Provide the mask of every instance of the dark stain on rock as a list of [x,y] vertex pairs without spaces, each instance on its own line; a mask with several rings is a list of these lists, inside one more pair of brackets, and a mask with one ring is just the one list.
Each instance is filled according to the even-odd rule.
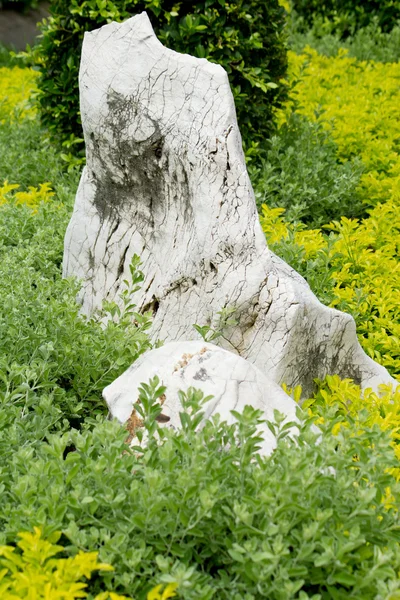
[[210,379],[209,375],[208,375],[206,370],[203,368],[202,368],[194,375],[193,379],[201,381],[205,381]]
[[93,253],[91,249],[89,247],[88,254],[88,258],[89,270],[94,270],[95,265],[95,261]]
[[124,266],[126,258],[127,253],[129,249],[129,246],[127,246],[121,256],[118,267],[117,274],[117,279],[119,279],[123,273],[124,269]]
[[[192,211],[188,173],[185,167],[185,157],[174,156],[175,172],[169,173],[170,156],[159,123],[150,117],[142,102],[134,97],[127,97],[110,89],[107,99],[109,113],[105,120],[103,128],[107,135],[91,132],[88,137],[88,156],[92,156],[90,173],[93,178],[97,172],[94,205],[100,217],[101,221],[127,219],[143,231],[156,230],[159,223],[163,223],[170,204],[176,204],[184,215],[185,221],[190,222]],[[141,120],[147,127],[150,123],[153,132],[144,140],[135,139],[135,134],[127,135],[127,127],[131,126],[135,130],[140,130]],[[166,173],[173,177],[173,183],[170,187],[166,183]]]
[[143,313],[150,311],[152,312],[154,317],[156,315],[159,307],[159,301],[153,294],[152,300],[146,304],[145,304],[141,310],[142,314]]
[[[105,119],[104,130],[112,133],[112,142],[105,138],[97,138],[92,132],[89,136],[93,161],[101,164],[101,178],[96,187],[94,204],[102,221],[112,218],[119,218],[124,214],[135,216],[139,226],[146,223],[154,227],[154,213],[164,202],[164,173],[165,166],[163,158],[164,138],[157,122],[141,111],[135,101],[111,90],[108,97],[109,116]],[[153,132],[146,140],[127,139],[126,130],[127,122],[139,126],[141,117],[152,124]]]
[[[311,397],[316,390],[315,378],[324,379],[328,375],[332,375],[340,373],[342,378],[352,378],[358,386],[363,378],[363,374],[352,358],[352,346],[344,356],[343,350],[346,344],[346,342],[328,335],[325,341],[315,344],[315,340],[319,338],[315,326],[312,326],[307,336],[310,341],[310,347],[299,349],[297,364],[288,368],[294,370],[298,373],[298,381],[301,382],[303,398]],[[328,356],[327,347],[337,346],[337,351],[328,361],[327,356]],[[346,332],[345,327],[342,331],[342,337]]]

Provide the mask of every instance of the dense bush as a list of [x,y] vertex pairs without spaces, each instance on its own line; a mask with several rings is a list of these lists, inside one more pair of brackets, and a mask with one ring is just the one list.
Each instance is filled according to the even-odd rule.
[[[338,423],[334,426],[334,432],[338,431],[341,426],[348,427],[346,418],[349,414],[358,422],[360,414],[363,425],[372,426],[377,423],[381,429],[387,431],[392,439],[391,444],[395,451],[396,456],[400,459],[400,384],[395,392],[388,386],[381,385],[379,394],[369,388],[362,392],[359,386],[348,379],[342,380],[336,375],[328,377],[323,381],[318,381],[318,390],[314,397],[306,401],[302,405],[303,409],[311,408],[314,415],[318,415],[321,407],[333,407],[336,416],[344,416],[343,421]],[[400,462],[393,474],[400,475]]]
[[335,22],[321,19],[314,19],[312,27],[304,28],[304,20],[298,17],[296,13],[292,12],[289,21],[289,44],[291,49],[298,53],[304,52],[305,47],[310,46],[325,56],[332,57],[336,56],[341,48],[347,49],[350,56],[360,60],[370,60],[384,62],[398,62],[400,58],[400,22],[388,32],[384,32],[375,16],[369,25],[355,31],[355,33],[343,39],[336,29]]
[[[42,534],[39,528],[35,528],[34,533],[26,532],[20,533],[17,546],[0,546],[0,569],[0,591],[4,600],[30,599],[39,600],[74,600],[88,597],[86,590],[88,584],[84,582],[83,578],[89,579],[94,571],[103,570],[113,570],[110,565],[99,563],[97,559],[97,553],[80,552],[73,557],[65,558],[56,557],[64,548],[56,544],[60,537],[60,533],[56,532],[47,539],[43,539]],[[129,600],[128,598],[106,592],[98,595],[94,600]]]
[[[153,419],[146,419],[148,430],[153,431],[145,451],[127,451],[125,432],[116,423],[98,421],[92,430],[48,436],[48,442],[17,446],[8,436],[7,411],[0,432],[0,440],[11,445],[12,457],[3,464],[0,479],[0,541],[15,540],[16,532],[40,525],[47,536],[57,529],[63,532],[60,542],[72,556],[80,549],[99,552],[99,560],[113,564],[115,572],[101,572],[91,591],[96,593],[105,586],[141,600],[145,592],[156,583],[177,581],[179,597],[189,600],[239,600],[332,599],[348,597],[368,599],[384,598],[400,589],[397,573],[400,567],[398,516],[400,486],[389,472],[398,465],[388,434],[363,422],[362,414],[356,424],[347,416],[347,426],[332,434],[332,428],[344,419],[324,411],[319,416],[321,434],[312,430],[313,419],[304,419],[297,442],[287,438],[287,428],[275,428],[279,438],[277,450],[268,458],[257,457],[258,437],[255,432],[262,413],[247,407],[236,425],[228,426],[215,418],[198,433],[195,429],[201,407],[201,394],[193,391],[181,397],[185,411],[180,432],[159,429]],[[148,395],[150,409],[157,395],[150,391]]]
[[400,134],[400,122],[398,118],[400,63],[386,64],[358,61],[349,57],[344,49],[334,59],[319,55],[315,50],[309,49],[299,57],[290,51],[291,79],[295,84],[291,94],[288,111],[280,114],[279,119],[283,121],[291,114],[293,105],[299,113],[312,120],[320,123],[332,136],[338,147],[338,159],[343,162],[354,157],[360,158],[365,166],[365,171],[361,178],[359,191],[366,205],[373,206],[379,202],[398,197],[400,190],[400,157],[398,141]]
[[289,101],[277,114],[278,128],[268,144],[269,152],[262,169],[253,169],[251,173],[259,205],[264,201],[271,207],[278,206],[286,209],[289,220],[299,219],[312,226],[321,225],[342,216],[361,217],[369,207],[400,196],[400,156],[398,143],[400,128],[398,117],[400,64],[371,63],[350,58],[344,49],[335,58],[326,58],[309,47],[301,56],[289,52],[289,71],[292,89]]
[[400,19],[400,6],[398,0],[362,0],[362,2],[354,0],[292,0],[292,4],[296,12],[303,17],[307,26],[311,26],[316,17],[322,17],[335,22],[337,31],[344,37],[358,29],[366,26],[370,24],[374,17],[376,18],[383,31],[390,31]]
[[0,42],[0,67],[7,67],[16,66],[17,64],[21,64],[21,66],[24,66],[24,60],[16,58],[8,47],[4,45]]
[[[206,58],[219,63],[227,70],[235,97],[239,121],[244,138],[247,142],[261,140],[270,132],[273,108],[279,104],[285,93],[284,85],[280,80],[285,76],[287,63],[285,47],[284,20],[285,11],[276,0],[243,0],[232,2],[221,0],[175,3],[168,0],[118,0],[107,2],[72,0],[54,0],[51,5],[52,16],[42,27],[41,41],[34,51],[34,59],[41,71],[39,101],[43,122],[55,136],[60,136],[74,153],[82,148],[82,134],[79,113],[78,88],[78,75],[81,47],[84,33],[97,28],[112,20],[121,21],[134,14],[147,10],[159,39],[174,50]],[[248,111],[248,103],[251,98],[252,110]]]
[[400,376],[400,308],[399,301],[400,285],[399,254],[398,241],[400,233],[399,208],[395,201],[376,206],[369,218],[360,221],[343,218],[330,224],[332,232],[329,236],[320,230],[305,230],[286,222],[281,216],[283,209],[271,209],[264,205],[261,220],[270,248],[290,264],[307,279],[312,289],[323,302],[353,315],[356,321],[360,343],[371,357],[388,368],[394,376]]
[[[64,232],[70,213],[69,206],[58,205],[56,198],[40,204],[34,211],[26,206],[29,202],[29,193],[23,204],[19,205],[9,192],[7,203],[0,207],[0,277],[2,281],[0,300],[2,308],[0,327],[0,399],[12,398],[16,404],[23,403],[28,411],[45,395],[54,405],[62,407],[64,417],[72,422],[105,407],[101,397],[102,389],[131,364],[139,354],[149,347],[146,331],[149,326],[148,316],[141,317],[128,310],[117,319],[109,319],[106,327],[101,327],[101,315],[86,319],[80,315],[76,297],[79,287],[75,282],[60,279]],[[32,195],[38,194],[37,190],[31,190]]]
[[256,201],[259,207],[265,202],[270,207],[281,207],[286,209],[285,217],[291,221],[301,221],[311,227],[320,226],[341,215],[348,217],[359,217],[365,214],[365,205],[356,190],[364,169],[361,161],[357,158],[341,163],[338,158],[337,146],[330,135],[319,122],[312,122],[294,111],[266,143],[267,156],[254,166],[250,166],[250,175],[255,184]]
[[35,113],[32,100],[32,94],[36,88],[37,73],[30,69],[15,67],[11,69],[7,67],[0,67],[0,124],[10,123],[17,121],[21,121],[28,117],[32,118]]

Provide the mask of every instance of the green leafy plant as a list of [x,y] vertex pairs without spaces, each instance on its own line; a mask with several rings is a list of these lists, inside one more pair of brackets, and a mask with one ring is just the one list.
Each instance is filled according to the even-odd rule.
[[222,337],[226,328],[235,326],[238,322],[233,316],[236,312],[236,307],[230,306],[231,307],[226,307],[217,312],[218,317],[214,326],[212,324],[201,326],[197,324],[192,325],[201,336],[205,342],[210,342],[214,341],[220,337]]
[[[259,457],[261,412],[246,406],[242,414],[235,413],[237,423],[227,426],[216,416],[198,429],[206,399],[200,390],[189,390],[179,396],[182,404],[180,432],[158,426],[155,418],[160,388],[155,380],[142,388],[147,396],[147,440],[145,446],[129,448],[125,442],[127,432],[117,423],[97,418],[89,429],[47,436],[47,441],[13,448],[13,458],[3,465],[0,475],[0,539],[5,542],[15,539],[16,531],[33,529],[33,522],[42,527],[45,536],[56,530],[63,532],[60,542],[68,556],[74,556],[79,549],[99,553],[100,560],[114,565],[115,571],[101,572],[89,589],[95,595],[106,588],[141,598],[156,585],[176,582],[178,595],[186,600],[219,598],[265,598],[325,598],[334,600],[345,595],[371,600],[400,590],[397,572],[400,567],[398,495],[400,487],[389,471],[398,465],[389,433],[368,424],[361,413],[354,424],[351,418],[320,408],[319,431],[314,428],[313,419],[299,413],[299,436],[294,440],[288,436],[288,428],[277,413],[275,425],[269,424],[278,440],[275,452],[270,457]],[[335,420],[348,423],[331,435]],[[9,433],[0,429],[0,439]]]
[[311,27],[304,26],[304,21],[294,10],[290,15],[288,28],[289,32],[289,46],[295,52],[300,53],[309,46],[315,49],[321,54],[330,57],[337,56],[341,48],[347,49],[350,56],[360,60],[369,60],[384,62],[398,62],[400,58],[400,23],[396,25],[389,31],[383,31],[376,16],[372,17],[369,24],[357,30],[352,34],[343,39],[337,30],[334,21],[315,17]]
[[[17,548],[10,546],[0,546],[0,592],[3,598],[10,600],[17,600],[30,597],[39,600],[72,600],[89,597],[86,591],[88,584],[84,583],[83,578],[90,578],[94,571],[103,570],[113,570],[110,565],[97,562],[97,553],[90,553],[80,552],[73,557],[65,558],[56,557],[64,548],[56,543],[62,534],[55,532],[47,539],[43,539],[41,530],[35,526],[34,533],[28,532],[19,533],[20,540],[17,544]],[[98,595],[94,600],[129,600],[127,597],[112,593],[111,595],[106,592]]]
[[[273,110],[285,96],[285,86],[282,80],[286,73],[287,65],[284,28],[285,12],[276,0],[241,0],[235,3],[224,0],[206,0],[189,3],[166,0],[117,0],[110,2],[95,0],[54,0],[51,5],[51,17],[43,22],[40,44],[32,50],[31,60],[41,69],[38,98],[43,122],[53,135],[63,141],[65,159],[70,160],[73,155],[82,153],[83,145],[78,98],[78,75],[81,47],[84,33],[97,28],[111,21],[121,21],[146,9],[160,41],[178,52],[187,53],[219,63],[227,70],[235,98],[241,131],[246,142],[261,140],[271,131]],[[250,98],[253,105],[252,111],[247,110]]]
[[146,333],[150,325],[150,314],[136,314],[129,295],[142,279],[137,261],[132,265],[133,283],[124,289],[121,306],[106,304],[103,312],[88,319],[80,315],[76,297],[79,290],[79,283],[61,278],[61,267],[64,231],[70,214],[68,207],[59,204],[54,200],[38,206],[36,212],[23,205],[16,205],[10,202],[0,207],[1,216],[0,229],[2,240],[0,249],[2,285],[0,295],[3,309],[0,323],[1,371],[0,394],[5,402],[11,399],[28,410],[38,402],[42,393],[48,394],[54,403],[63,409],[64,417],[75,423],[82,421],[83,415],[105,409],[101,395],[102,389],[131,364],[150,344]]
[[364,169],[361,160],[356,158],[343,163],[338,160],[338,149],[330,135],[319,122],[313,123],[293,111],[285,122],[276,131],[266,143],[267,156],[258,163],[250,166],[249,173],[253,183],[256,199],[259,209],[264,202],[272,208],[277,207],[286,209],[285,217],[292,222],[302,221],[309,227],[318,227],[339,216],[358,217],[365,215],[366,208],[362,198],[356,192]]
[[335,25],[335,29],[340,33],[341,37],[345,37],[362,27],[368,26],[375,17],[384,31],[390,31],[397,23],[400,19],[400,7],[397,0],[363,0],[363,2],[356,2],[353,0],[324,0],[320,2],[317,0],[291,0],[292,5],[296,12],[304,18],[305,23],[309,28],[313,23],[316,18],[321,17],[327,21],[332,21]]

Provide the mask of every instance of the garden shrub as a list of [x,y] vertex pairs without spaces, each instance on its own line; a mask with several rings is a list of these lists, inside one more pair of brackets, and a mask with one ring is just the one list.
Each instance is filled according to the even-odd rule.
[[350,58],[343,52],[336,58],[326,58],[309,49],[304,55],[297,56],[290,52],[290,77],[295,84],[286,109],[278,113],[281,133],[283,123],[291,121],[293,109],[322,126],[333,138],[337,146],[338,160],[345,164],[358,156],[362,159],[364,170],[355,194],[368,209],[369,217],[361,220],[337,216],[321,230],[305,230],[304,224],[288,223],[283,216],[284,208],[263,206],[261,222],[271,248],[305,276],[313,290],[323,302],[352,314],[356,320],[360,342],[369,355],[387,368],[395,376],[400,374],[400,319],[399,304],[400,280],[399,251],[400,155],[398,149],[400,130],[397,115],[400,98],[398,83],[400,65],[359,62]]
[[[126,310],[118,316],[116,307],[110,303],[107,308],[109,318],[106,327],[101,325],[102,314],[87,319],[79,314],[79,306],[75,300],[80,286],[74,281],[61,279],[61,266],[65,228],[70,215],[70,208],[53,201],[41,204],[33,211],[25,205],[18,205],[10,199],[9,203],[0,206],[0,277],[2,281],[0,296],[2,311],[0,327],[0,395],[5,402],[9,398],[28,409],[38,401],[43,392],[62,408],[66,419],[81,419],[84,414],[92,414],[96,409],[105,410],[101,395],[102,389],[132,364],[137,356],[150,347],[146,332],[150,325],[149,315],[139,316],[125,301]],[[141,276],[137,271],[134,276],[138,282]]]
[[[272,600],[352,597],[367,600],[394,594],[400,587],[397,575],[400,565],[398,496],[400,488],[390,471],[399,465],[388,433],[363,421],[362,414],[355,424],[350,416],[337,416],[321,407],[318,432],[313,429],[314,418],[300,415],[298,440],[287,438],[288,426],[277,425],[273,428],[279,439],[276,451],[270,457],[258,457],[259,438],[256,432],[262,413],[247,407],[234,425],[228,426],[215,417],[200,431],[195,431],[203,403],[201,392],[191,390],[181,396],[184,409],[181,432],[159,428],[155,421],[147,418],[148,447],[129,450],[125,442],[127,433],[117,423],[98,420],[91,430],[48,436],[48,442],[16,448],[0,472],[0,540],[6,543],[15,538],[16,532],[40,526],[47,537],[57,530],[63,533],[60,542],[71,557],[80,549],[99,553],[100,560],[114,565],[115,571],[100,572],[91,589],[93,595],[106,588],[141,599],[155,584],[176,582],[178,595],[186,600],[219,598],[229,600],[268,598]],[[148,396],[150,413],[156,399],[157,382],[152,382]],[[348,424],[332,435],[332,427],[346,419]]]
[[[227,70],[234,95],[241,131],[246,142],[262,141],[271,130],[273,108],[279,105],[285,94],[285,86],[282,80],[286,73],[287,64],[284,27],[285,12],[277,0],[242,0],[234,2],[223,0],[206,0],[194,2],[173,2],[169,0],[116,0],[109,2],[94,0],[54,0],[51,5],[51,17],[42,24],[42,34],[40,43],[33,52],[33,59],[40,69],[39,92],[38,98],[43,122],[56,137],[60,137],[72,155],[83,148],[78,95],[78,74],[82,42],[85,31],[93,30],[111,21],[121,21],[146,9],[157,34],[162,43],[179,52],[187,53],[219,63]],[[253,109],[248,111],[248,103],[251,99]]]
[[366,206],[372,206],[390,199],[398,199],[400,195],[400,157],[399,150],[400,124],[398,117],[400,64],[387,64],[358,61],[348,57],[346,51],[342,50],[336,58],[329,58],[320,55],[310,48],[301,57],[289,52],[292,81],[296,82],[292,91],[286,114],[281,112],[278,118],[283,121],[290,115],[294,106],[297,111],[310,119],[318,122],[330,132],[338,147],[338,157],[340,161],[350,160],[355,157],[360,158],[365,166],[365,171],[361,178],[358,192]]
[[17,57],[17,56],[11,49],[0,42],[0,67],[11,67],[16,66],[25,67],[25,58],[21,57]]
[[[29,186],[28,191],[16,191],[20,186],[17,184],[9,184],[6,180],[0,188],[0,205],[10,202],[12,197],[16,205],[24,204],[35,210],[41,202],[50,202],[54,195],[54,191],[51,190],[51,184],[47,182],[40,184],[37,189],[33,186]],[[10,194],[11,191],[14,191],[13,195]]]
[[[86,591],[88,584],[81,581],[84,577],[89,579],[94,571],[105,570],[113,570],[110,565],[99,563],[96,552],[89,553],[81,551],[73,557],[65,558],[53,558],[65,549],[61,546],[56,544],[61,534],[57,532],[53,533],[48,539],[43,539],[41,530],[35,526],[34,533],[24,532],[18,534],[20,540],[17,544],[18,549],[23,552],[18,552],[16,546],[0,546],[0,595],[5,600],[31,599],[36,600],[72,600],[89,597]],[[129,600],[128,598],[114,593],[105,592],[98,595],[94,600]]]
[[40,188],[42,184],[50,181],[58,197],[64,201],[67,195],[72,195],[76,189],[78,172],[64,173],[65,166],[45,135],[44,130],[40,125],[33,99],[37,89],[36,85],[38,73],[30,69],[23,68],[2,68],[0,82],[0,188],[6,180],[12,185],[18,185],[21,191],[28,191],[30,187]]
[[254,185],[256,200],[259,209],[264,202],[270,207],[280,207],[286,209],[285,217],[291,221],[302,221],[310,227],[318,227],[341,215],[349,217],[359,217],[365,214],[365,206],[356,191],[364,169],[360,159],[356,158],[340,163],[337,156],[337,147],[329,132],[324,129],[320,122],[312,122],[294,111],[276,132],[270,138],[265,145],[267,156],[254,165],[250,164],[249,173]]
[[[312,409],[313,414],[317,414],[321,407],[334,407],[337,415],[345,416],[350,415],[356,422],[362,414],[363,425],[372,426],[376,423],[383,430],[387,431],[393,439],[391,443],[395,451],[396,456],[400,459],[400,384],[395,390],[389,385],[381,385],[378,393],[369,388],[364,391],[350,379],[341,380],[338,375],[326,377],[324,381],[317,380],[318,390],[311,399],[302,402],[302,409]],[[337,433],[341,426],[349,426],[345,418],[342,422],[335,423],[334,433]],[[395,473],[400,475],[400,468]]]
[[390,31],[397,23],[400,19],[400,6],[398,0],[363,0],[361,3],[354,0],[323,0],[322,2],[318,0],[291,0],[293,7],[298,14],[304,18],[306,28],[312,26],[315,19],[319,17],[334,22],[336,30],[341,34],[341,37],[345,37],[360,28],[368,26],[375,17],[383,31]]
[[384,32],[375,17],[368,26],[357,30],[354,34],[342,39],[341,35],[336,30],[334,22],[315,18],[311,28],[303,29],[302,22],[295,13],[291,11],[289,22],[289,47],[298,54],[302,53],[307,46],[314,48],[319,53],[329,57],[335,57],[341,48],[347,49],[350,57],[360,60],[368,60],[384,62],[398,62],[400,58],[400,22],[388,32]]
[[0,124],[10,119],[18,121],[27,117],[33,117],[35,110],[31,97],[32,92],[36,89],[36,82],[38,73],[31,69],[16,67],[11,68],[5,67],[0,67]]

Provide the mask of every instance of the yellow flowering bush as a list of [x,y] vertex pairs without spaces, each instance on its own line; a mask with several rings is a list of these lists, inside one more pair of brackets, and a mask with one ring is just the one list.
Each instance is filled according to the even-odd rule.
[[[83,582],[82,578],[90,579],[94,571],[112,571],[113,567],[107,564],[98,563],[98,552],[80,552],[72,558],[54,558],[65,549],[56,543],[61,535],[58,531],[44,539],[40,528],[35,527],[33,532],[23,532],[19,534],[20,540],[17,544],[18,549],[12,546],[0,546],[0,599],[5,600],[72,600],[89,597],[86,589],[88,584]],[[147,594],[147,600],[167,600],[176,596],[177,583],[173,582],[166,585],[159,584]],[[106,591],[96,595],[95,600],[129,600],[129,597]]]
[[[324,421],[323,417],[318,416],[320,407],[334,407],[338,416],[343,416],[343,420],[335,421],[332,427],[332,434],[337,435],[342,427],[349,427],[349,422],[346,417],[350,415],[355,421],[358,427],[363,428],[377,425],[383,430],[388,432],[392,439],[392,444],[396,457],[400,462],[400,384],[395,390],[389,385],[380,385],[379,394],[368,388],[364,391],[350,379],[342,379],[335,375],[326,377],[324,381],[318,381],[318,390],[311,399],[305,400],[302,404],[303,409],[308,410],[309,414],[317,417],[316,424]],[[287,390],[298,403],[301,395],[301,390],[299,386],[293,390]],[[400,468],[393,468],[388,471],[399,480],[400,476]],[[389,505],[390,490],[387,490],[387,496],[385,502]],[[362,423],[359,422],[362,413]]]
[[[324,381],[318,381],[318,390],[312,398],[303,402],[302,407],[314,411],[319,405],[326,406],[335,406],[340,414],[349,415],[356,419],[362,410],[367,410],[364,424],[368,426],[378,424],[381,429],[389,431],[397,447],[400,440],[400,384],[395,391],[390,385],[381,385],[379,395],[371,389],[363,390],[350,379],[341,379],[338,375],[326,377]],[[339,431],[341,423],[335,423],[333,433],[335,434]],[[298,393],[298,389],[294,389],[294,394]],[[400,460],[400,445],[398,455]]]
[[288,105],[278,115],[278,119],[281,124],[293,108],[310,119],[320,121],[331,133],[338,147],[339,159],[344,161],[358,155],[366,166],[366,171],[361,179],[359,192],[368,204],[383,202],[391,198],[400,202],[400,161],[399,150],[400,128],[399,110],[400,100],[400,63],[381,63],[370,61],[359,61],[348,56],[347,50],[341,49],[336,57],[331,58],[321,55],[314,49],[307,47],[301,56],[289,51],[289,76],[294,85]]
[[355,220],[342,219],[329,225],[335,236],[335,242],[330,251],[332,255],[331,263],[335,269],[333,276],[336,283],[332,305],[352,313],[356,318],[360,340],[364,348],[370,356],[388,368],[395,374],[400,375],[400,263],[398,258],[400,254],[400,217],[399,206],[392,200],[384,204],[380,204],[371,212],[370,217],[360,223]]
[[[56,533],[43,540],[41,529],[35,527],[34,532],[19,533],[20,540],[17,545],[21,552],[11,546],[0,546],[0,597],[4,600],[74,600],[78,598],[87,598],[86,585],[81,578],[89,579],[94,571],[105,570],[114,570],[109,564],[98,563],[98,552],[79,552],[76,556],[69,558],[54,558],[63,550],[63,546],[56,545],[61,533]],[[128,598],[114,593],[104,592],[97,596],[95,600],[128,600]]]
[[19,121],[25,118],[32,118],[36,115],[36,110],[31,100],[33,94],[36,90],[36,83],[39,73],[31,69],[16,67],[10,68],[0,67],[0,124],[6,120],[10,119]]
[[0,188],[0,205],[4,204],[13,199],[16,204],[25,204],[29,207],[35,210],[40,202],[48,202],[54,197],[54,193],[51,188],[51,184],[48,182],[41,184],[37,187],[29,186],[28,191],[14,191],[21,187],[17,184],[10,184],[6,180]]
[[283,217],[286,209],[280,208],[271,208],[263,203],[260,218],[261,225],[269,243],[273,245],[288,237],[290,229],[293,231],[295,243],[299,246],[304,247],[307,258],[313,256],[319,250],[323,248],[326,244],[322,231],[317,229],[311,229],[307,230],[299,227],[295,227],[291,224],[286,222]]
[[176,590],[178,586],[177,583],[168,583],[165,587],[161,584],[157,586],[147,594],[147,600],[168,600],[168,599],[176,596]]

